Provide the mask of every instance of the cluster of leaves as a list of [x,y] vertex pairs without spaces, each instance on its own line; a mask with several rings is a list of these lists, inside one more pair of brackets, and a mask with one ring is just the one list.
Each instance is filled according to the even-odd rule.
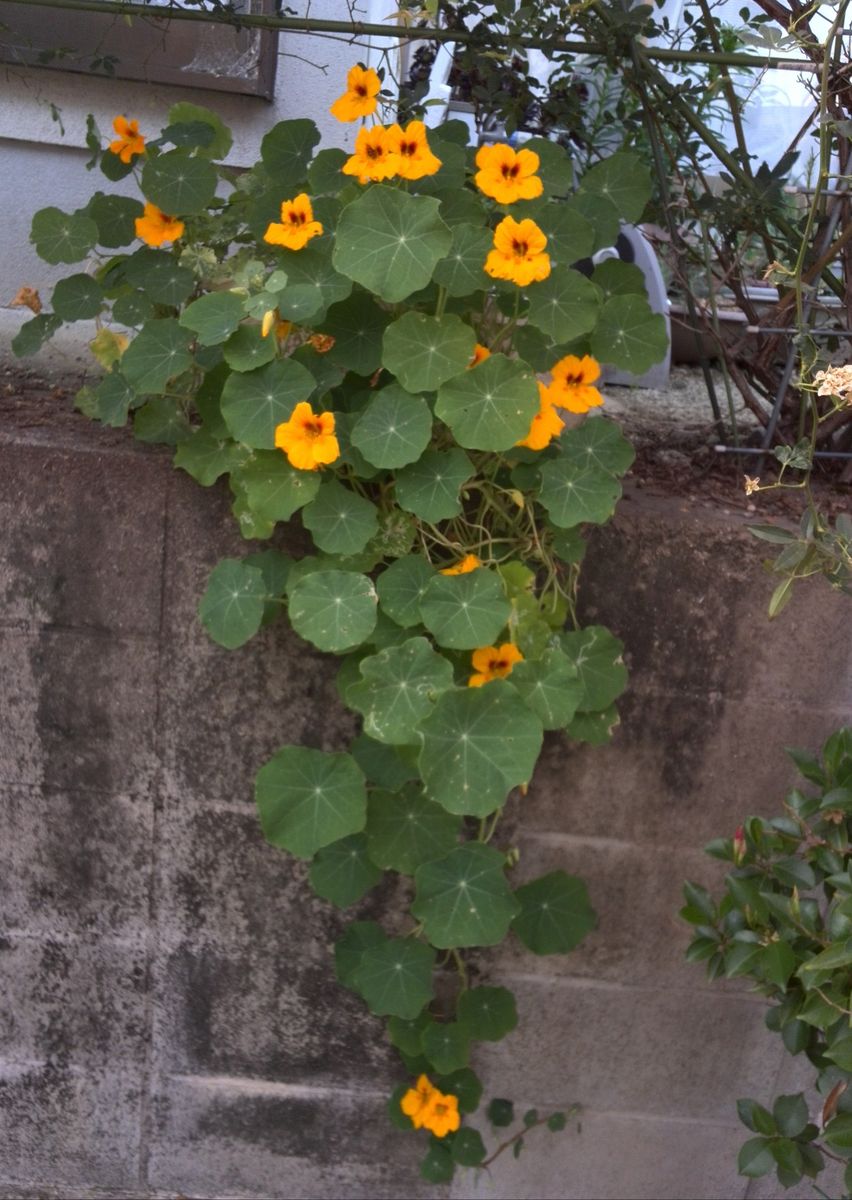
[[[498,1040],[516,1026],[515,1000],[505,987],[469,986],[464,954],[513,935],[534,954],[570,952],[596,923],[583,882],[558,870],[516,887],[509,880],[518,853],[494,842],[499,815],[511,794],[526,790],[547,730],[602,743],[618,719],[614,704],[626,681],[619,641],[599,625],[581,629],[574,618],[574,589],[584,549],[581,528],[609,519],[633,452],[612,421],[589,418],[540,453],[518,447],[540,405],[536,377],[571,352],[641,373],[666,350],[664,323],[650,311],[638,271],[609,261],[586,278],[571,265],[616,239],[620,219],[638,220],[649,195],[647,174],[629,154],[605,161],[577,181],[562,148],[539,141],[544,196],[512,206],[513,215],[533,217],[546,234],[554,270],[526,290],[491,280],[482,269],[494,225],[506,212],[472,187],[473,154],[464,125],[452,122],[429,134],[442,169],[416,183],[360,185],[340,173],[347,155],[333,148],[314,153],[320,135],[310,120],[280,122],[263,137],[260,163],[243,172],[220,165],[231,137],[216,115],[184,103],[173,107],[163,135],[126,168],[90,128],[92,164],[112,180],[134,171],[144,199],[183,223],[185,230],[171,249],[132,246],[140,201],[99,191],[83,210],[43,209],[33,219],[32,240],[46,262],[91,264],[55,285],[51,310],[26,323],[15,341],[19,353],[32,352],[64,322],[95,318],[103,325],[92,345],[107,373],[76,400],[83,413],[114,427],[131,420],[138,439],[175,446],[175,463],[206,487],[227,475],[240,528],[247,539],[266,539],[297,514],[316,551],[297,560],[268,547],[219,563],[210,576],[199,612],[211,638],[234,649],[285,612],[295,632],[319,650],[341,656],[340,697],[363,719],[363,731],[347,753],[284,745],[257,775],[256,795],[264,833],[272,843],[308,861],[315,892],[343,909],[356,903],[389,872],[402,877],[412,919],[402,935],[391,936],[376,922],[355,920],[336,945],[337,976],[383,1018],[409,1072],[426,1072],[470,1114],[482,1090],[468,1064],[473,1039]],[[275,430],[303,402],[334,415],[341,457],[324,471],[297,470],[275,446]],[[286,197],[306,191],[326,232],[297,252],[273,247],[262,239]],[[431,1145],[422,1170],[434,1180],[486,1158],[479,1133],[464,1127]],[[469,688],[470,654],[504,638],[524,655],[508,677]],[[457,561],[474,554],[481,565],[465,574],[444,574]],[[262,320],[272,310],[289,329],[264,336]],[[475,343],[490,347],[491,357],[470,370]],[[458,968],[456,987],[437,987],[445,967]],[[395,1123],[410,1126],[395,1094],[390,1107]]]
[[775,559],[766,563],[767,570],[782,577],[773,592],[769,605],[769,617],[779,614],[792,597],[793,587],[797,581],[819,574],[825,577],[831,585],[848,594],[852,594],[852,517],[841,512],[833,521],[814,508],[808,508],[802,516],[797,532],[771,524],[750,526],[750,532],[760,540],[781,547]]
[[[829,737],[819,759],[799,750],[788,751],[810,789],[789,792],[782,816],[769,820],[752,816],[734,836],[708,845],[708,853],[735,866],[726,877],[724,896],[718,901],[697,884],[685,885],[686,904],[681,915],[695,927],[687,958],[706,963],[710,979],[748,976],[770,1003],[766,1016],[767,1028],[780,1034],[791,1055],[805,1054],[816,1070],[815,1086],[822,1099],[818,1125],[810,1119],[804,1093],[778,1097],[771,1112],[750,1098],[738,1102],[739,1117],[755,1135],[742,1148],[739,1159],[740,1174],[756,1178],[774,1170],[785,1189],[820,1173],[827,1157],[852,1161],[852,1045],[850,996],[852,973],[852,728],[846,727]],[[846,1166],[846,1194],[852,1193],[852,1165]]]

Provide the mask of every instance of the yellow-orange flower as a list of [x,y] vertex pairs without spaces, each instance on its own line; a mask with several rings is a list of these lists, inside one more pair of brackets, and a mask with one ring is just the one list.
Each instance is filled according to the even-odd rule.
[[167,241],[174,241],[183,235],[185,224],[180,220],[167,215],[150,202],[145,202],[143,216],[135,218],[135,229],[136,235],[150,246],[158,247]]
[[381,82],[375,70],[355,65],[347,72],[347,90],[331,106],[330,113],[342,122],[350,122],[370,115],[375,112],[377,105],[377,96],[381,87]]
[[308,337],[307,342],[317,353],[322,354],[328,353],[334,346],[336,338],[330,334],[314,333]]
[[439,573],[449,576],[454,576],[469,573],[482,566],[481,560],[475,555],[471,553],[466,555],[460,560],[452,566],[442,569]]
[[474,651],[471,660],[475,673],[469,676],[468,687],[479,687],[495,679],[504,678],[510,674],[515,664],[523,660],[523,655],[513,643],[505,643],[499,646],[483,647]]
[[422,1127],[428,1130],[437,1138],[443,1138],[447,1133],[457,1131],[460,1126],[460,1115],[458,1109],[458,1098],[452,1094],[443,1094],[437,1089],[433,1089],[432,1094],[422,1113],[421,1120]]
[[410,1088],[401,1099],[400,1106],[403,1113],[410,1118],[416,1129],[424,1126],[424,1115],[429,1105],[433,1095],[437,1092],[426,1075],[422,1074],[418,1078],[414,1088]]
[[370,180],[379,181],[389,178],[398,173],[399,157],[393,150],[388,130],[379,124],[369,128],[360,129],[356,138],[355,151],[341,169],[344,174],[356,176],[360,184],[367,184]]
[[292,327],[292,322],[288,320],[283,320],[280,315],[277,308],[266,310],[262,319],[261,330],[261,334],[265,339],[274,328],[276,337],[280,342],[288,337]]
[[549,255],[545,251],[548,239],[535,222],[528,218],[518,222],[511,217],[505,217],[494,230],[494,247],[488,254],[484,269],[491,277],[508,280],[522,287],[536,281],[541,281],[549,276],[551,268]]
[[475,343],[474,351],[468,366],[469,369],[474,367],[492,355],[490,349],[479,343]]
[[325,412],[314,414],[309,402],[304,401],[297,404],[288,421],[278,425],[275,431],[275,446],[285,452],[291,465],[300,470],[313,470],[336,461],[340,454],[339,444],[335,434],[335,419],[333,413]]
[[591,355],[585,355],[581,358],[573,355],[567,355],[556,363],[552,370],[552,381],[548,390],[553,403],[573,413],[581,414],[603,404],[604,400],[597,388],[591,385],[599,379],[601,371],[599,363]]
[[281,222],[269,224],[264,236],[264,241],[296,251],[302,249],[310,239],[323,233],[323,225],[314,219],[310,200],[306,193],[301,193],[291,200],[282,201],[280,210]]
[[533,418],[529,432],[523,440],[518,441],[515,445],[525,447],[537,451],[546,448],[552,439],[559,434],[564,427],[564,422],[559,416],[554,405],[554,398],[550,390],[539,381],[539,411]]
[[484,194],[504,204],[511,204],[518,200],[534,199],[542,194],[543,186],[541,179],[536,175],[540,164],[539,155],[528,149],[515,150],[505,142],[480,147],[476,156],[476,164],[479,169],[474,176],[474,182]]
[[120,158],[123,163],[129,164],[134,156],[144,154],[145,137],[139,133],[138,121],[134,120],[129,121],[123,116],[117,116],[113,122],[113,127],[118,137],[109,144],[109,150]]
[[404,179],[415,180],[434,174],[440,169],[442,162],[432,151],[428,144],[426,127],[422,121],[411,120],[404,130],[396,123],[387,129],[390,152],[398,157],[396,173]]

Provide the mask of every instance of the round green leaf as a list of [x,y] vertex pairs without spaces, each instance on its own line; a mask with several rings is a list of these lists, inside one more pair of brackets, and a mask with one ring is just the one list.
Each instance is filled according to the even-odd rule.
[[345,908],[355,903],[381,879],[382,873],[368,858],[366,836],[359,832],[331,844],[318,851],[310,869],[310,882],[317,894],[340,908]]
[[603,417],[592,417],[586,419],[579,427],[565,430],[560,439],[560,456],[576,466],[593,466],[614,476],[623,475],[631,466],[635,458],[635,452],[630,442],[624,438],[618,424]]
[[355,981],[363,954],[366,949],[380,945],[388,940],[384,932],[377,923],[370,921],[357,921],[349,924],[342,935],[335,944],[334,952],[335,960],[335,970],[338,980],[346,987],[357,990]]
[[347,702],[364,716],[364,732],[377,740],[394,744],[418,744],[417,725],[430,712],[438,695],[453,685],[453,669],[449,661],[434,651],[426,638],[415,637],[398,646],[392,646],[362,660],[360,666],[362,681],[350,687],[347,693]]
[[453,1178],[455,1170],[451,1149],[447,1146],[436,1141],[430,1143],[426,1154],[421,1161],[420,1168],[421,1177],[431,1183],[441,1184],[450,1182]]
[[299,746],[288,746],[279,750],[257,774],[255,793],[263,832],[269,842],[303,858],[310,858],[321,848],[363,829],[366,817],[366,792],[364,776],[349,754],[324,752]]
[[163,212],[172,216],[194,215],[203,212],[215,195],[218,176],[215,167],[204,158],[193,156],[184,149],[176,149],[148,159],[143,169],[141,183],[143,194]]
[[298,320],[300,315],[293,310],[292,294],[297,294],[301,305],[312,316],[347,298],[352,290],[352,281],[337,272],[331,262],[329,239],[323,238],[314,241],[299,251],[280,251],[280,259],[288,277],[286,287],[278,293],[278,306],[283,318]]
[[482,1163],[486,1156],[486,1149],[481,1135],[478,1130],[468,1126],[464,1126],[458,1130],[452,1142],[451,1151],[454,1162],[464,1167],[474,1167]]
[[511,681],[525,702],[540,719],[545,730],[554,730],[566,726],[572,719],[584,695],[584,688],[575,664],[558,650],[548,650],[540,661],[526,660],[515,665],[511,674]]
[[567,528],[583,523],[601,524],[611,516],[622,493],[621,486],[613,476],[593,463],[577,463],[561,455],[542,464],[540,471],[541,484],[539,498],[555,525]]
[[426,1027],[421,1037],[421,1051],[438,1073],[445,1074],[467,1066],[470,1052],[470,1035],[467,1028],[458,1023],[443,1023],[431,1022]]
[[267,173],[282,189],[281,199],[294,196],[294,184],[304,179],[314,146],[320,141],[320,134],[313,120],[302,118],[278,122],[264,136],[261,143],[261,157]]
[[529,782],[541,748],[543,733],[541,723],[534,713],[519,704],[517,692],[505,681],[495,680],[482,687],[447,691],[439,698],[432,713],[421,722],[423,745],[419,759],[420,771],[430,797],[452,813],[482,817],[501,807],[511,788]]
[[286,457],[280,450],[266,451],[261,450],[254,453],[249,460],[241,464],[235,475],[235,481],[244,494],[248,506],[261,520],[272,522],[289,520],[295,512],[313,499],[320,485],[321,477],[318,472],[299,471],[291,466]]
[[351,430],[351,441],[371,465],[381,468],[403,467],[418,460],[430,441],[432,430],[432,417],[430,409],[422,397],[412,395],[397,383],[392,383],[374,394]]
[[122,373],[135,391],[142,394],[158,393],[164,390],[168,381],[188,368],[192,363],[192,356],[189,349],[191,335],[179,325],[177,320],[168,318],[149,320],[126,350],[121,361]]
[[365,948],[355,975],[356,987],[375,1015],[392,1015],[413,1021],[433,996],[433,969],[436,955],[432,947],[411,939],[389,939],[381,944]]
[[290,593],[289,614],[293,627],[298,634],[322,650],[338,653],[350,649],[366,640],[376,624],[377,597],[375,588],[369,578],[359,573],[330,570],[320,570],[299,580]]
[[496,572],[483,568],[465,574],[453,576],[435,575],[427,585],[420,604],[421,619],[440,645],[452,649],[475,649],[493,644],[511,615],[511,606],[505,595],[500,578]]
[[408,312],[388,326],[384,335],[382,364],[396,376],[403,387],[409,392],[434,391],[443,383],[466,370],[473,354],[476,341],[474,330],[457,316],[450,314],[439,318],[416,312]]
[[[487,256],[493,245],[493,235],[490,229],[459,222],[452,229],[453,239],[448,256],[437,264],[433,273],[434,282],[445,288],[449,297],[466,297],[476,291],[487,290],[491,285],[490,278],[483,269]],[[440,214],[444,217],[443,204]]]
[[138,327],[153,316],[155,306],[144,292],[137,290],[125,293],[117,298],[113,305],[112,314],[115,321],[127,327]]
[[669,345],[664,317],[652,311],[645,296],[619,295],[611,298],[604,305],[590,340],[591,353],[601,362],[635,374],[641,374],[664,358]]
[[594,197],[603,197],[614,205],[622,220],[635,223],[640,220],[652,193],[650,172],[638,155],[628,152],[616,152],[590,168],[583,177],[580,184],[581,192]]
[[617,258],[606,260],[594,269],[591,277],[593,282],[602,292],[604,301],[615,295],[635,294],[646,296],[646,286],[644,272],[634,263],[626,263]]
[[399,793],[377,790],[370,795],[366,830],[370,857],[377,866],[410,875],[423,863],[445,856],[456,844],[460,828],[460,819],[424,796],[419,786],[409,784]]
[[533,416],[539,411],[539,394],[535,377],[530,368],[520,362],[510,360],[501,354],[493,354],[477,366],[445,383],[438,392],[435,410],[437,416],[450,426],[458,442],[465,448],[498,451],[507,450],[527,435]]
[[490,1041],[499,1041],[517,1026],[518,1018],[514,995],[507,989],[500,987],[481,986],[462,991],[459,997],[457,1011],[457,1020],[467,1028],[471,1038]]
[[233,139],[230,131],[216,113],[202,106],[183,101],[170,106],[168,117],[171,126],[206,125],[212,132],[212,136],[195,142],[200,152],[206,157],[217,159],[225,159],[231,148]]
[[334,344],[324,357],[329,361],[347,370],[360,375],[370,375],[381,365],[382,341],[384,331],[389,321],[389,314],[377,307],[370,297],[359,291],[343,302],[333,305],[323,322],[322,331],[335,339]]
[[124,264],[124,273],[129,283],[143,291],[149,300],[159,304],[178,306],[190,295],[196,285],[193,273],[187,268],[182,266],[170,252],[157,250],[145,247],[135,252]]
[[520,909],[505,878],[505,855],[494,848],[477,842],[469,842],[452,850],[445,858],[424,864],[415,872],[416,894],[410,911],[424,926],[424,933],[431,943],[440,949],[495,945],[505,937],[512,920]]
[[[546,205],[536,214],[536,220],[547,238],[547,250],[553,263],[559,264],[557,274],[570,265],[592,254],[595,247],[595,231],[593,226],[585,216],[569,203],[564,202],[557,205],[552,204]],[[538,286],[529,293],[531,297],[538,290]]]
[[98,230],[98,243],[103,247],[116,248],[130,244],[136,239],[135,220],[143,215],[143,206],[138,200],[128,197],[97,192],[90,201],[87,210],[88,214],[96,223]]
[[211,486],[219,477],[236,469],[245,461],[248,451],[229,439],[221,440],[201,430],[196,430],[192,435],[178,446],[174,461],[175,466],[184,470],[203,486]]
[[72,322],[83,319],[92,319],[100,313],[104,302],[103,288],[94,278],[85,274],[74,274],[59,281],[54,288],[52,298],[52,306],[57,316],[65,321]]
[[267,596],[266,582],[261,571],[236,559],[221,560],[211,573],[203,596],[199,604],[199,615],[202,623],[212,639],[226,648],[233,649],[245,644],[260,628]]
[[403,756],[402,751],[392,746],[380,743],[362,733],[354,741],[351,746],[353,756],[369,781],[380,788],[395,792],[407,784],[419,778],[416,766]]
[[322,482],[314,498],[304,509],[302,515],[303,524],[311,533],[316,546],[325,553],[349,555],[359,553],[378,529],[376,505],[354,492],[331,476]]
[[515,895],[520,906],[520,912],[513,922],[513,929],[525,946],[534,953],[541,955],[559,953],[567,953],[573,949],[596,927],[597,917],[589,902],[586,886],[583,881],[560,870],[556,870],[516,890]]
[[388,1021],[387,1031],[391,1043],[403,1053],[411,1057],[417,1057],[421,1052],[421,1037],[427,1026],[433,1023],[433,1016],[425,1009],[414,1020],[406,1020],[393,1016]]
[[235,439],[257,449],[274,449],[275,427],[289,419],[297,403],[307,399],[313,389],[314,379],[301,364],[289,359],[274,361],[254,371],[231,374],[224,385],[221,402],[222,415]]
[[592,330],[597,322],[601,304],[600,294],[596,286],[578,272],[566,267],[552,272],[547,278],[530,291],[528,320],[556,343],[567,342],[578,338]]
[[114,428],[123,427],[127,421],[129,410],[137,401],[136,395],[122,375],[115,369],[102,379],[95,392],[96,402],[96,419]]
[[344,208],[339,219],[332,262],[337,270],[390,303],[402,300],[429,283],[436,263],[448,253],[451,245],[451,232],[439,216],[439,202],[432,197],[414,196],[390,187],[375,185]]
[[540,161],[538,173],[544,186],[544,196],[548,198],[555,196],[563,197],[569,195],[574,190],[574,164],[570,154],[565,147],[544,137],[533,137],[524,142],[524,146],[539,155]]
[[191,435],[192,430],[182,404],[173,397],[163,396],[156,396],[151,398],[136,410],[133,424],[135,437],[140,441],[153,444],[175,445]]
[[583,689],[582,697],[578,706],[580,712],[596,712],[606,709],[623,692],[627,682],[627,672],[622,659],[623,643],[612,635],[606,628],[599,626],[590,626],[578,632],[563,632],[560,636],[560,645],[565,655],[576,667]]
[[61,319],[53,313],[41,313],[23,323],[14,337],[11,344],[13,352],[19,357],[29,356],[38,352],[44,344],[62,325]]
[[396,473],[396,498],[401,507],[424,521],[435,523],[457,516],[462,508],[459,493],[461,486],[476,473],[474,466],[464,451],[456,446],[446,451],[428,450],[415,462]]
[[196,333],[198,339],[204,346],[217,345],[225,342],[237,328],[244,315],[242,298],[233,292],[216,292],[201,297],[187,306],[180,318],[180,323]]
[[331,194],[336,195],[341,188],[341,169],[347,160],[348,156],[344,150],[336,147],[320,150],[315,156],[308,170],[307,176],[310,196],[317,196]]
[[611,741],[613,731],[620,722],[620,717],[614,704],[607,708],[598,712],[578,712],[573,719],[565,728],[570,738],[577,741],[584,741],[594,745],[605,745]]
[[445,1093],[453,1094],[457,1097],[460,1113],[472,1113],[477,1110],[482,1096],[483,1087],[481,1082],[473,1070],[469,1068],[464,1068],[445,1076],[439,1077],[436,1081],[436,1085]]
[[67,214],[53,206],[35,212],[32,222],[30,239],[40,257],[49,264],[74,263],[85,258],[98,242],[99,233],[97,223],[83,212]]
[[277,342],[274,336],[263,337],[260,325],[242,325],[226,339],[223,348],[224,359],[235,372],[249,372],[270,363],[277,355]]
[[408,555],[398,559],[379,575],[376,582],[377,591],[382,610],[400,626],[407,628],[421,623],[420,604],[431,580],[436,577],[436,571],[419,555]]

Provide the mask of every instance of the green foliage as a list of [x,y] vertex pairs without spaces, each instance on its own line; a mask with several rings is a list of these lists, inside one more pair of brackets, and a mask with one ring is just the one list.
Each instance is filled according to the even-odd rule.
[[[220,562],[210,573],[198,613],[212,640],[233,650],[284,616],[297,636],[320,652],[342,656],[337,691],[362,728],[347,752],[284,744],[257,774],[256,797],[262,830],[271,844],[305,860],[315,893],[339,908],[398,897],[408,906],[389,936],[377,921],[350,922],[334,947],[337,978],[382,1018],[409,1074],[426,1074],[447,1108],[467,1117],[481,1103],[482,1085],[467,1064],[478,1043],[510,1036],[519,1018],[509,990],[468,979],[467,951],[500,943],[512,930],[534,954],[568,953],[595,925],[584,884],[559,870],[518,888],[511,876],[518,858],[499,831],[500,814],[531,782],[546,729],[595,742],[608,738],[626,679],[619,641],[600,626],[581,627],[574,614],[584,526],[610,517],[633,452],[612,421],[592,416],[537,452],[524,447],[541,405],[539,378],[570,351],[638,370],[665,350],[632,271],[615,262],[588,281],[571,264],[591,253],[606,223],[639,214],[648,184],[636,158],[621,156],[579,178],[561,146],[536,139],[545,194],[535,202],[498,206],[476,189],[465,128],[458,122],[429,133],[443,167],[431,178],[360,184],[341,172],[346,154],[320,150],[314,122],[298,119],[276,124],[262,139],[261,162],[242,174],[222,164],[232,136],[215,112],[181,102],[170,109],[168,126],[127,171],[90,128],[90,146],[106,178],[138,177],[142,198],[181,222],[160,245],[135,244],[141,200],[99,192],[77,213],[45,208],[33,218],[32,241],[48,263],[84,263],[55,285],[51,309],[23,325],[14,342],[17,353],[33,353],[65,321],[97,318],[102,327],[91,347],[106,374],[77,395],[78,409],[112,427],[131,421],[137,438],[174,447],[174,463],[203,486],[228,486],[237,523],[245,539],[269,540],[281,522],[298,521],[301,558],[267,547]],[[535,219],[546,236],[554,270],[538,283],[495,282],[483,267],[505,213]],[[489,1159],[480,1133],[464,1122],[432,1135],[421,1172],[434,1183]],[[263,236],[304,191],[322,228],[298,250],[270,243]],[[771,986],[798,988],[797,943],[784,939],[752,956]],[[792,1167],[802,1137],[799,1108],[790,1102],[773,1119],[771,1153]],[[564,1128],[564,1112],[529,1119],[508,1142],[517,1154],[531,1125]],[[391,1120],[402,1130],[417,1126],[400,1108],[410,1090],[402,1084],[390,1101]],[[493,1127],[508,1127],[515,1118],[511,1102],[497,1099],[486,1110]],[[484,673],[470,658],[477,651],[495,666]],[[400,887],[382,886],[387,871],[402,876]],[[477,343],[491,354],[471,367]],[[816,1014],[802,1011],[798,1038]]]

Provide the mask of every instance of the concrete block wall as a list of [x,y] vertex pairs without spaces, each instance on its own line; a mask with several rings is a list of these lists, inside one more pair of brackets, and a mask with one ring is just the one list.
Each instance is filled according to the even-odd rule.
[[[383,1111],[387,1089],[399,1076],[379,1026],[334,979],[329,950],[342,918],[312,896],[304,867],[264,844],[252,809],[252,776],[285,741],[337,748],[352,727],[332,688],[335,665],[276,625],[236,653],[210,644],[194,615],[207,572],[222,555],[244,553],[223,489],[204,490],[171,468],[167,455],[57,411],[40,423],[0,422],[0,756],[0,1197],[412,1197],[447,1193],[418,1181],[416,1140],[391,1130]],[[769,588],[757,549],[733,517],[633,490],[612,526],[595,534],[584,577],[584,610],[626,639],[632,676],[615,742],[608,748],[572,747],[550,740],[516,825],[522,878],[560,866],[587,878],[601,926],[570,959],[534,959],[511,946],[481,958],[482,971],[517,991],[523,1022],[512,1037],[477,1056],[489,1092],[543,1108],[579,1102],[583,1112],[563,1135],[541,1133],[518,1163],[503,1155],[487,1177],[461,1176],[455,1197],[757,1197],[774,1193],[737,1177],[734,1162],[742,1137],[733,1101],[795,1086],[779,1042],[763,1029],[763,1004],[737,984],[710,985],[681,958],[689,935],[676,919],[683,877],[712,882],[719,872],[699,848],[751,812],[774,812],[793,775],[780,749],[787,743],[815,746],[850,714],[849,602],[815,582],[773,626],[764,617]],[[363,902],[363,915],[382,917],[382,890]]]

